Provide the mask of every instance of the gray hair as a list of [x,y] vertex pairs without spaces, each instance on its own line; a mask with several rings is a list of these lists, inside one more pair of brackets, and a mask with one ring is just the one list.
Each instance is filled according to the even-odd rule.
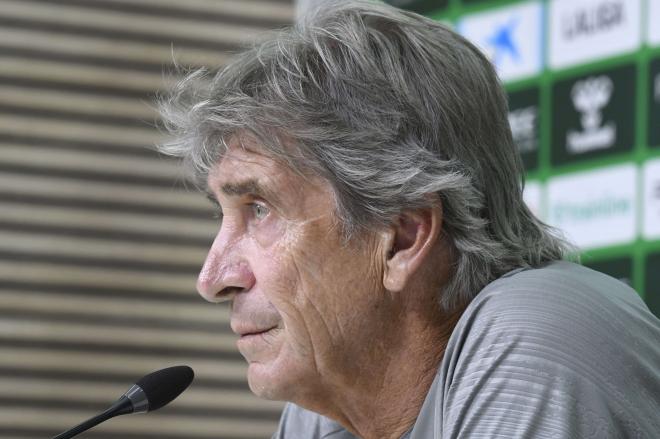
[[530,212],[522,200],[523,174],[521,161],[513,142],[507,118],[506,96],[490,63],[476,47],[444,25],[430,19],[385,5],[363,1],[325,2],[321,8],[294,27],[277,32],[241,54],[214,77],[201,70],[190,73],[160,103],[161,115],[173,139],[160,147],[164,153],[182,157],[202,186],[210,168],[222,157],[230,137],[248,135],[260,142],[265,152],[303,174],[313,173],[326,179],[335,191],[338,218],[348,239],[358,232],[390,224],[405,210],[428,207],[439,200],[443,213],[443,234],[451,246],[454,262],[451,279],[439,295],[440,305],[448,312],[469,301],[488,283],[514,268],[538,266],[563,257],[568,245]]

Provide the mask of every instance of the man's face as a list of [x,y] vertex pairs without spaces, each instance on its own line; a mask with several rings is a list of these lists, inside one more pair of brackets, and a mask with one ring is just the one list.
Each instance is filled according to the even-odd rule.
[[233,145],[207,177],[209,191],[219,204],[223,215],[222,224],[199,276],[198,290],[208,301],[217,301],[227,296],[232,298],[231,329],[240,336],[236,346],[249,364],[248,381],[253,392],[262,397],[294,401],[318,397],[330,386],[351,385],[345,380],[356,379],[361,373],[358,358],[371,349],[378,349],[386,321],[382,317],[383,311],[382,265],[378,262],[383,251],[376,237],[343,244],[335,216],[335,203],[329,184],[319,179],[305,179],[266,156]]

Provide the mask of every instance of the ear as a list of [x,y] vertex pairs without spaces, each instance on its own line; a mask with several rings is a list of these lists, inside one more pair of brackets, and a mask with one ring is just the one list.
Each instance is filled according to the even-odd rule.
[[386,256],[385,267],[383,275],[383,286],[390,291],[402,291],[414,274],[420,268],[439,238],[442,224],[442,207],[438,205],[433,207],[411,211],[407,211],[401,214],[396,224],[393,225],[387,235],[386,244],[389,250]]

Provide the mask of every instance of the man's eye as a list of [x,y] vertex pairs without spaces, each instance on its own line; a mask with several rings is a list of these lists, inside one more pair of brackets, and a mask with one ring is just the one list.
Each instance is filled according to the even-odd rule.
[[216,209],[213,214],[212,217],[213,219],[218,220],[219,220],[221,223],[224,215],[222,210],[218,209]]
[[261,220],[265,218],[268,214],[269,213],[269,209],[263,205],[258,203],[254,203],[250,205],[253,210],[254,214],[254,215],[257,220]]

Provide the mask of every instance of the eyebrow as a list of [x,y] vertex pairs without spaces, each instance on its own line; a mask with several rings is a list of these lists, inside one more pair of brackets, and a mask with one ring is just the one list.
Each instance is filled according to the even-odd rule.
[[[221,186],[220,189],[225,195],[236,197],[246,195],[250,195],[263,198],[274,201],[278,200],[277,195],[272,191],[266,188],[255,179],[251,179],[240,182],[232,183],[226,183]],[[207,192],[207,197],[215,204],[219,204],[211,191]]]
[[221,186],[221,191],[225,194],[229,196],[240,196],[248,194],[253,195],[262,196],[266,195],[264,188],[260,185],[256,179],[250,179],[242,182],[232,183],[226,183]]

